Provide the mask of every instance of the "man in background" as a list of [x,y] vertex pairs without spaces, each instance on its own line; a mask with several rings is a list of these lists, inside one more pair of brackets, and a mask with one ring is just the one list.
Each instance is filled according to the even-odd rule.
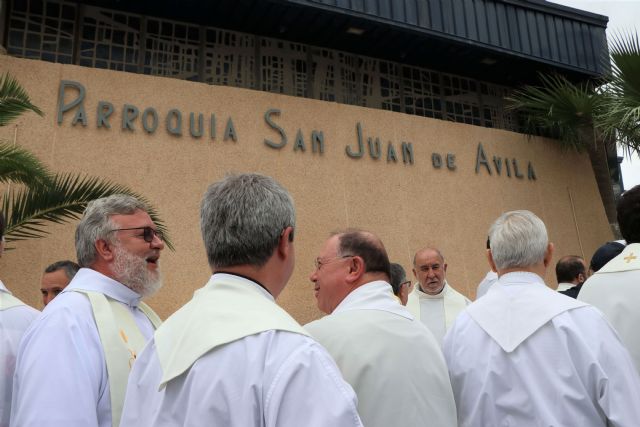
[[41,282],[41,290],[44,307],[59,294],[68,285],[80,268],[78,264],[69,260],[65,260],[56,262],[46,267]]
[[568,255],[561,258],[557,263],[555,269],[556,277],[558,284],[557,291],[573,298],[577,298],[578,295],[583,284],[587,278],[587,269],[586,264],[583,258],[575,255]]
[[396,263],[390,263],[390,283],[392,287],[394,295],[398,298],[402,305],[406,306],[408,300],[408,296],[412,289],[413,284],[411,280],[407,280],[406,275],[406,271],[400,264]]
[[[439,345],[427,328],[413,317],[392,295],[389,279],[390,264],[385,248],[378,237],[366,231],[348,230],[331,236],[325,243],[316,259],[316,268],[311,276],[319,309],[328,315],[304,327],[327,349],[358,396],[358,409],[364,425],[368,427],[415,426],[427,424],[440,427],[456,427],[455,406],[446,367]],[[417,358],[415,363],[409,362],[410,358]]]
[[431,330],[439,344],[442,344],[443,337],[452,324],[456,317],[471,301],[451,287],[446,280],[447,265],[441,251],[435,248],[426,247],[416,252],[413,263],[413,273],[418,282],[408,299],[407,307],[411,313]]

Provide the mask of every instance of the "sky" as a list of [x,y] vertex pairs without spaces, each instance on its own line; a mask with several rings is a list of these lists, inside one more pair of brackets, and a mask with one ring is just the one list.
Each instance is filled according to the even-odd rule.
[[[599,1],[589,0],[548,0],[551,2],[607,16],[609,19],[607,30],[607,38],[611,39],[613,34],[620,32],[640,31],[640,24],[636,24],[640,16],[640,0],[603,0]],[[622,172],[625,189],[629,189],[636,185],[640,184],[640,158],[636,153],[630,158],[625,157],[622,166]],[[619,155],[623,155],[622,151],[618,149]]]

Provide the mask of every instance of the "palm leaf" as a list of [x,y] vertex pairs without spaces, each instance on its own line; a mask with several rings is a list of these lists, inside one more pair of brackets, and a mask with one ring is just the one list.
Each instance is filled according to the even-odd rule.
[[27,93],[20,85],[17,80],[13,78],[10,74],[6,73],[0,79],[0,126],[5,126],[24,112],[30,110],[42,116],[42,111],[32,103]]
[[518,111],[524,118],[525,131],[530,134],[542,132],[559,139],[563,148],[574,148],[580,151],[591,141],[582,137],[584,129],[589,129],[593,127],[595,114],[602,108],[602,97],[588,84],[575,85],[564,77],[559,75],[540,75],[541,86],[526,86],[506,98],[508,109]]
[[602,123],[603,130],[610,135],[615,135],[629,154],[634,150],[640,153],[640,42],[638,34],[625,34],[621,33],[612,37],[610,48],[613,65],[611,82],[604,88],[608,94],[605,107],[599,119]]
[[89,201],[115,194],[127,194],[135,197],[148,207],[147,211],[159,230],[163,233],[166,246],[170,249],[174,250],[166,227],[157,212],[145,198],[124,186],[94,177],[81,176],[73,174],[60,174],[53,177],[49,185],[36,185],[8,190],[5,194],[2,204],[2,211],[7,221],[5,235],[8,242],[44,237],[49,233],[46,228],[49,222],[62,224],[80,217]]
[[51,179],[51,175],[47,167],[43,164],[30,152],[18,146],[15,146],[5,142],[0,141],[0,182],[12,182],[21,183],[27,185],[32,185],[48,183]]

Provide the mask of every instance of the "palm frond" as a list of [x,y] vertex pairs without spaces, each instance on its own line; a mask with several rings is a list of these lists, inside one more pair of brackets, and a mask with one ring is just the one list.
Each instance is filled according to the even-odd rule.
[[637,33],[633,34],[618,33],[612,37],[610,47],[613,64],[611,82],[607,85],[605,90],[608,96],[599,118],[604,132],[609,135],[615,135],[623,146],[629,151],[635,151],[640,153],[640,40]]
[[593,140],[584,140],[582,129],[593,127],[595,114],[601,108],[602,100],[599,94],[588,84],[575,85],[564,77],[559,75],[540,75],[541,86],[526,86],[506,98],[508,110],[517,110],[524,118],[526,133],[534,134],[539,131],[557,137],[565,148],[583,149],[586,144]]
[[36,106],[32,104],[28,95],[18,82],[8,72],[0,78],[0,126],[5,126],[24,112],[29,110],[34,112],[43,117],[43,112]]
[[0,182],[13,182],[25,184],[26,186],[32,185],[49,183],[51,179],[51,174],[46,166],[29,151],[21,147],[12,145],[6,142],[0,141]]
[[60,224],[79,218],[82,214],[89,201],[115,194],[127,194],[135,197],[144,203],[148,208],[148,212],[158,229],[164,236],[164,242],[169,249],[174,250],[167,229],[155,208],[143,197],[124,186],[97,178],[70,174],[60,174],[53,177],[50,185],[35,185],[28,187],[11,189],[5,193],[2,203],[2,211],[7,221],[5,235],[8,242],[44,237],[48,234],[47,224],[51,222]]

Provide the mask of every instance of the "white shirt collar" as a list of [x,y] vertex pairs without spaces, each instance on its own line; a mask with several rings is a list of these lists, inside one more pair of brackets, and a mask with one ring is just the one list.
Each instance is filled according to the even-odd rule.
[[5,292],[11,294],[11,293],[6,287],[2,281],[0,279],[0,291]]
[[414,318],[405,307],[400,304],[395,297],[391,286],[388,282],[379,280],[368,283],[360,286],[347,295],[339,305],[334,309],[333,314],[349,310],[366,310],[364,309],[386,311],[413,320]]
[[137,307],[141,299],[141,295],[132,290],[125,285],[101,273],[89,268],[81,268],[76,274],[69,284],[62,292],[72,291],[73,289],[77,289],[102,293],[110,298],[121,302],[131,307]]

